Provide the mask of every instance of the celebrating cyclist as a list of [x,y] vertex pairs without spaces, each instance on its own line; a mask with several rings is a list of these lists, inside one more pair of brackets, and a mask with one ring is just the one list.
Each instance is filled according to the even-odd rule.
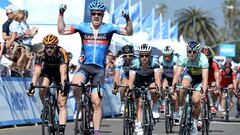
[[208,86],[213,90],[209,91],[211,94],[210,103],[211,101],[210,107],[211,105],[211,113],[216,114],[217,110],[217,109],[215,105],[218,98],[219,93],[218,89],[219,90],[220,83],[219,76],[220,68],[216,60],[214,58],[213,60],[214,54],[213,50],[209,47],[206,46],[202,48],[201,52],[205,54],[207,56],[209,65],[208,82]]
[[[129,75],[130,65],[133,59],[137,57],[134,56],[134,47],[131,45],[126,45],[122,47],[120,51],[121,51],[121,55],[116,59],[115,64],[115,69],[114,84],[117,84],[128,85]],[[123,114],[124,108],[124,99],[126,91],[126,87],[122,87],[121,92],[121,114]],[[114,93],[118,92],[117,91],[117,89],[115,86],[113,92]]]
[[[101,95],[104,86],[105,64],[106,53],[107,53],[113,34],[115,33],[123,35],[132,35],[133,32],[132,25],[128,12],[125,10],[121,13],[126,20],[126,27],[119,27],[112,24],[107,24],[102,22],[104,15],[105,10],[106,12],[106,4],[100,1],[93,1],[89,4],[89,8],[91,16],[91,22],[87,23],[81,23],[75,26],[66,26],[63,17],[66,9],[66,5],[61,5],[60,7],[58,21],[58,30],[59,34],[64,35],[78,33],[80,34],[82,41],[82,50],[81,55],[84,55],[84,60],[81,64],[80,70],[76,72],[73,78],[72,83],[77,84],[84,83],[88,82],[90,76],[92,76],[92,84],[97,86],[100,82],[101,90]],[[97,88],[93,88],[91,96],[94,110],[93,115],[94,130],[95,134],[99,134],[99,130],[102,117],[102,101],[97,91]],[[80,98],[80,92],[77,88],[73,88],[74,94],[78,102]]]
[[[176,66],[178,58],[177,56],[173,54],[174,50],[169,46],[165,46],[165,47],[162,51],[163,55],[159,58],[160,70],[161,76],[160,74],[163,90],[163,97],[165,92],[164,89],[167,86],[171,86],[174,75],[176,68]],[[175,94],[174,96],[173,94],[173,99],[176,104],[174,105],[177,105],[177,94]],[[164,110],[164,106],[162,103],[161,108],[161,112],[165,111]],[[174,116],[177,120],[176,114],[178,113],[174,112]]]
[[[193,93],[192,98],[194,103],[193,116],[194,120],[193,125],[192,134],[195,135],[197,134],[197,124],[201,109],[200,100],[202,97],[203,99],[206,94],[207,87],[208,81],[208,68],[209,66],[207,57],[204,54],[200,53],[200,45],[198,42],[194,41],[190,41],[187,45],[187,55],[183,55],[179,57],[177,64],[177,67],[176,72],[174,76],[172,84],[172,89],[175,86],[179,79],[180,75],[184,69],[184,67],[186,67],[186,71],[183,75],[182,82],[181,82],[184,87],[191,86],[192,86],[196,89]],[[184,94],[185,92],[183,88],[180,92],[179,112],[181,115],[183,111],[184,99]],[[202,96],[200,92],[202,86],[203,94]]]
[[[32,97],[35,92],[34,85],[35,87],[38,81],[41,87],[42,86],[48,87],[49,86],[54,82],[58,85],[63,85],[65,80],[67,79],[68,69],[67,71],[68,65],[68,56],[67,51],[58,45],[58,37],[54,35],[50,34],[43,38],[42,44],[45,46],[44,52],[42,56],[36,56],[35,62],[34,73],[33,77],[32,78],[32,83],[30,84],[30,88],[27,94]],[[58,105],[60,110],[59,113],[59,135],[64,135],[66,125],[67,117],[67,105],[66,107],[67,99],[67,93],[64,94],[60,93],[62,91],[59,91],[58,99]],[[42,88],[39,93],[40,98],[43,104],[46,93],[46,89]],[[54,131],[53,126],[52,129],[53,133]]]
[[[233,93],[236,92],[236,84],[237,86],[236,79],[236,75],[234,71],[233,73],[232,67],[231,69],[232,65],[231,62],[228,61],[224,63],[224,68],[220,73],[220,85],[221,89],[226,88],[228,88],[228,90],[230,97],[230,104],[231,108],[233,105],[233,101],[232,96],[233,98]],[[225,103],[226,97],[223,91],[221,91],[220,98],[221,102],[220,100],[222,110],[220,111],[222,111],[221,116],[221,118],[224,118],[226,112],[225,111]]]
[[[156,87],[160,88],[161,85],[160,80],[160,69],[158,59],[159,58],[155,56],[151,56],[151,46],[147,44],[143,44],[141,45],[140,45],[138,50],[139,54],[139,58],[133,60],[131,66],[130,65],[129,78],[129,88],[133,90],[133,86],[137,87],[141,87],[143,86],[148,87],[148,86],[152,87]],[[142,127],[142,115],[141,100],[140,93],[135,93],[136,100],[137,104],[137,112],[136,110],[137,116],[137,121],[135,125],[135,131],[139,133],[140,134],[143,132]],[[156,93],[156,90],[152,90],[150,91],[151,95],[151,99],[153,104],[152,107],[153,113],[153,117],[158,118],[160,117],[157,109],[157,105],[158,97]]]

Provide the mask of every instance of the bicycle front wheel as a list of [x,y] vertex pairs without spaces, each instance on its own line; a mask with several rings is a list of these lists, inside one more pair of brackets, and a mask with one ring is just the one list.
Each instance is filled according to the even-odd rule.
[[202,109],[202,117],[201,115],[202,119],[202,135],[208,135],[209,133],[209,127],[210,113],[210,107],[208,103],[203,102]]
[[76,135],[80,134],[80,129],[81,131],[80,127],[81,128],[80,126],[81,118],[80,114],[81,116],[80,112],[81,114],[81,103],[79,103],[81,102],[77,103],[77,109],[76,116],[74,122],[75,123],[74,126],[75,124],[74,131],[74,135]]
[[134,108],[134,103],[133,103],[128,99],[130,98],[126,98],[125,101],[124,115],[123,118],[124,118],[123,121],[123,134],[126,135],[133,135],[134,127],[134,110],[133,106]]

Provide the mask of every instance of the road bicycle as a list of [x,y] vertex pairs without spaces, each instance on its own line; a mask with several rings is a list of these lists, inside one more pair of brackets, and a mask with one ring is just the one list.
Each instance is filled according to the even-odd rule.
[[77,134],[84,135],[92,135],[94,134],[93,117],[93,108],[91,100],[91,94],[92,88],[97,87],[98,94],[100,95],[100,87],[99,82],[97,86],[89,84],[85,84],[83,83],[79,84],[65,83],[66,87],[74,86],[77,87],[81,88],[81,93],[80,100],[81,101],[77,102],[77,108],[76,117],[74,121],[74,135],[79,135]]
[[[207,93],[205,100],[204,98],[204,101],[203,99],[201,110],[201,115],[202,127],[201,131],[202,129],[202,135],[207,135],[209,134],[209,130],[211,117],[210,107],[210,103],[209,98]],[[208,91],[212,90],[210,89],[208,89],[207,92],[208,94]],[[201,93],[203,94],[203,92],[201,89]]]
[[165,89],[165,108],[164,113],[165,111],[165,127],[166,133],[171,133],[173,132],[172,128],[173,130],[174,122],[173,111],[174,111],[172,98],[171,96],[170,87],[167,86],[163,89]]
[[180,85],[176,85],[176,88],[185,89],[186,93],[185,91],[185,103],[182,115],[180,119],[179,131],[179,135],[190,135],[192,130],[193,120],[192,115],[193,105],[192,94],[193,96],[193,91],[195,91],[195,89],[191,87],[185,87]]
[[226,87],[224,88],[222,88],[222,92],[224,93],[223,97],[224,95],[224,100],[225,114],[224,113],[225,117],[224,115],[226,121],[229,122],[229,118],[230,106],[230,98],[228,90],[230,90]]
[[43,108],[41,116],[42,122],[42,126],[41,124],[42,130],[42,135],[58,135],[59,133],[59,126],[58,122],[59,108],[57,104],[58,94],[58,90],[61,90],[62,88],[62,86],[52,85],[48,87],[44,86],[33,86],[33,88],[42,88],[47,89],[43,104]]
[[135,102],[134,95],[134,91],[130,90],[129,90],[127,85],[119,85],[115,83],[114,86],[114,90],[117,90],[117,91],[114,91],[113,92],[114,95],[116,95],[116,92],[118,92],[118,90],[118,88],[123,87],[127,88],[127,90],[126,94],[124,98],[124,104],[125,102],[123,117],[123,134],[126,135],[133,135],[135,125],[136,113]]

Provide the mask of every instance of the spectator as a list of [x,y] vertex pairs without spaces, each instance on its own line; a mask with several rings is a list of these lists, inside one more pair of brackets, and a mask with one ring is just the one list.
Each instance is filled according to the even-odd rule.
[[12,18],[13,10],[11,9],[6,9],[6,14],[8,18],[6,22],[2,25],[2,37],[5,42],[5,43],[0,44],[0,60],[2,56],[2,53],[3,55],[6,51],[6,47],[5,44],[10,38],[10,32],[9,27],[12,22],[13,19]]

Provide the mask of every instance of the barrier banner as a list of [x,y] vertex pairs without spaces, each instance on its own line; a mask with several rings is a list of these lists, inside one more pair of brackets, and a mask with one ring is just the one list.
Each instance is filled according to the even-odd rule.
[[[39,97],[38,90],[37,88],[34,97],[28,97],[26,93],[27,88],[30,86],[31,78],[6,77],[1,77],[0,80],[0,97],[1,101],[0,108],[0,114],[4,114],[0,116],[0,126],[14,125],[23,124],[29,124],[33,123],[42,122],[41,121],[40,117],[42,108],[42,104]],[[67,103],[68,109],[68,119],[73,119],[73,110],[72,106],[73,106],[71,102]],[[69,98],[69,101],[73,99]]]
[[108,76],[106,76],[105,79],[105,87],[103,95],[104,95],[103,98],[103,115],[106,116],[104,117],[109,116],[113,117],[115,115],[119,115],[120,113],[121,102],[120,101],[120,92],[119,92],[115,95],[112,94],[113,84],[113,78]]

